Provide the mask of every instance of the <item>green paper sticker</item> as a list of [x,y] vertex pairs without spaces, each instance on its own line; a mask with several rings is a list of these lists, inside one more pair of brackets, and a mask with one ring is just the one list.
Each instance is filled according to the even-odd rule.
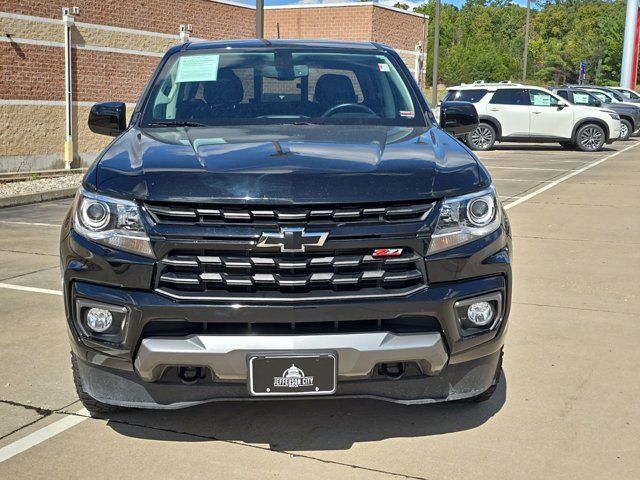
[[216,82],[219,62],[219,55],[193,55],[181,57],[179,60],[176,78],[176,83],[187,82],[212,81]]

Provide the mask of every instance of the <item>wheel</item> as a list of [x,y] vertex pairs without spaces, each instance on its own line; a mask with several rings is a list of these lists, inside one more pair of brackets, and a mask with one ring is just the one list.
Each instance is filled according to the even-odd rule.
[[633,132],[633,128],[631,124],[628,120],[624,119],[621,119],[620,134],[619,140],[624,141],[629,140],[629,138]]
[[492,149],[496,140],[496,133],[494,128],[490,125],[486,123],[480,123],[478,127],[467,135],[466,140],[467,145],[473,150],[479,150],[484,151]]
[[487,401],[492,397],[496,390],[501,376],[504,351],[501,349],[499,360],[494,377],[494,379],[491,385],[488,389],[481,393],[473,397],[467,399],[468,402],[479,403]]
[[567,149],[575,149],[576,147],[576,145],[572,142],[559,142],[561,146]]
[[123,407],[114,406],[100,402],[92,397],[87,393],[83,389],[81,380],[78,369],[78,364],[75,355],[71,354],[71,359],[73,375],[73,378],[77,394],[79,399],[85,408],[93,415],[101,414],[103,415],[112,413],[123,410]]
[[589,151],[589,152],[601,150],[605,142],[605,133],[602,127],[596,124],[586,124],[579,128],[576,134],[576,144],[577,148],[583,151]]

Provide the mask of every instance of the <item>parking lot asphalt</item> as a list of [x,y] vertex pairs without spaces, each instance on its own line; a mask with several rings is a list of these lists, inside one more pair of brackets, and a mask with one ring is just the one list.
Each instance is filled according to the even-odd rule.
[[617,143],[598,153],[573,152],[554,145],[504,145],[479,155],[490,171],[513,225],[515,258],[514,297],[505,353],[504,376],[492,401],[476,405],[461,403],[415,406],[403,406],[371,400],[311,400],[214,403],[177,411],[128,411],[107,419],[89,418],[77,400],[72,384],[57,257],[59,226],[70,200],[0,210],[0,399],[0,478],[122,478],[142,476],[161,478],[303,478],[538,479],[637,478],[640,467],[640,383],[638,377],[640,326],[636,318],[640,305],[640,141]]

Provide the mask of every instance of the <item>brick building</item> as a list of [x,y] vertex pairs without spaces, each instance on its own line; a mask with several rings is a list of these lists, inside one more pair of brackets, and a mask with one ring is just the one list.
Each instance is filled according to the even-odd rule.
[[[193,25],[192,40],[246,38],[255,37],[255,8],[224,0],[0,0],[0,166],[0,171],[25,171],[63,167],[65,134],[65,51],[62,7],[78,6],[80,11],[74,18],[71,41],[72,86],[73,98],[72,117],[74,166],[92,161],[110,139],[90,133],[85,123],[92,103],[116,100],[127,102],[129,113],[166,48],[180,42],[179,25]],[[265,37],[296,38],[324,38],[384,42],[398,49],[410,68],[414,69],[416,44],[422,40],[424,17],[371,2],[267,7],[265,13]]]

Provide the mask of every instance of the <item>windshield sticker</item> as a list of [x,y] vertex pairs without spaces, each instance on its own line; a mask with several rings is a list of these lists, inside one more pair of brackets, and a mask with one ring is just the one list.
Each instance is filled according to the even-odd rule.
[[219,55],[193,55],[181,57],[179,60],[176,78],[176,83],[187,82],[212,81],[216,82],[219,62]]
[[407,118],[414,118],[415,116],[414,112],[412,111],[399,111],[399,115],[402,117]]
[[388,64],[384,63],[380,63],[379,62],[378,67],[381,72],[390,72],[390,68]]

